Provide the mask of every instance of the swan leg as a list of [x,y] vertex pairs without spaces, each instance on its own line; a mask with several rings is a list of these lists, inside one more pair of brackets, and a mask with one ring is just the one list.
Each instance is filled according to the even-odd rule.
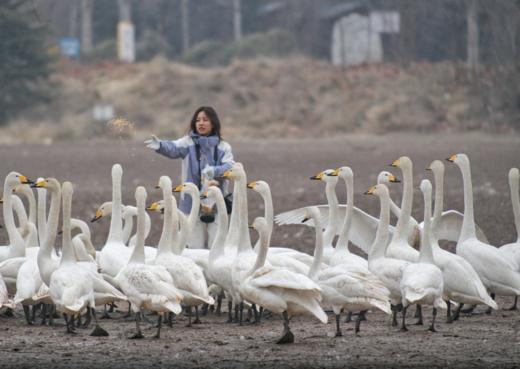
[[208,314],[209,308],[209,304],[205,304],[207,303],[203,304],[201,310],[201,314],[202,316],[206,316]]
[[239,305],[235,304],[235,309],[234,322],[238,322],[239,320],[239,307],[240,309]]
[[216,313],[217,315],[221,315],[221,309],[223,297],[223,294],[219,294],[217,298],[217,304]]
[[173,312],[169,312],[168,315],[167,322],[168,320],[168,325],[171,329],[173,326],[174,318],[175,316]]
[[259,309],[259,312],[258,323],[260,323],[263,316],[264,310],[265,309],[261,306]]
[[188,313],[188,325],[187,323],[186,327],[191,327],[192,325],[192,307],[190,306],[186,308]]
[[88,318],[93,317],[95,322],[95,326],[94,330],[90,333],[90,336],[99,337],[104,337],[109,336],[108,332],[99,325],[95,310],[94,308],[89,308],[89,311]]
[[239,325],[243,325],[243,313],[244,305],[242,301],[239,305]]
[[193,324],[201,324],[201,322],[199,318],[198,306],[195,306],[195,317],[196,315],[194,322],[193,320]]
[[107,304],[105,304],[104,307],[103,313],[101,317],[101,319],[112,319],[108,312],[107,308]]
[[33,319],[31,319],[30,315],[30,306],[28,305],[22,305],[24,312],[25,318],[28,325],[33,325],[34,323]]
[[476,307],[476,305],[470,305],[470,307],[466,309],[462,310],[459,311],[462,313],[467,314],[471,314],[474,310]]
[[64,319],[66,323],[66,328],[67,328],[66,332],[70,334],[76,334],[75,330],[74,329],[73,317],[71,315],[70,319],[67,314],[63,314]]
[[157,331],[153,338],[159,339],[160,337],[160,331],[161,329],[163,316],[162,313],[160,313],[158,318]]
[[336,329],[335,336],[337,337],[341,337],[342,335],[342,333],[340,327],[340,314],[336,314],[335,316],[336,324]]
[[294,336],[292,332],[290,330],[289,323],[289,319],[286,311],[284,311],[282,315],[283,316],[284,324],[284,331],[282,337],[275,343],[280,344],[294,343]]
[[233,322],[233,318],[234,306],[232,301],[228,301],[228,318],[226,322],[227,323],[231,323]]
[[[251,323],[252,315],[253,317],[253,311],[251,306],[247,311],[247,315],[245,319],[245,322],[250,323]],[[254,306],[254,305],[255,304],[251,305]]]
[[507,309],[509,311],[516,311],[517,309],[517,304],[518,296],[515,296],[514,302],[513,306]]
[[453,322],[452,316],[451,313],[451,304],[449,300],[446,300],[447,308],[446,323],[448,324],[452,324]]
[[252,324],[256,325],[260,324],[260,313],[258,311],[256,304],[253,304],[252,307],[253,314],[254,316],[254,320]]
[[434,306],[432,314],[432,322],[428,330],[431,332],[438,332],[435,329],[434,325],[436,316],[437,316],[437,310]]
[[350,310],[347,314],[345,321],[345,323],[349,323],[352,322],[352,313]]
[[139,324],[140,314],[135,314],[136,332],[135,334],[128,338],[131,339],[141,339],[145,337],[142,334]]
[[355,333],[357,336],[360,331],[360,327],[361,321],[366,320],[365,313],[366,315],[367,310],[366,310],[359,312],[359,313],[355,323]]
[[408,307],[406,306],[407,307],[403,307],[402,314],[402,320],[401,331],[408,331],[408,327],[407,329],[405,321],[406,317],[406,312]]
[[397,318],[398,306],[396,305],[391,305],[392,315],[392,327],[396,327],[398,325]]
[[40,325],[46,325],[47,315],[48,306],[47,304],[43,304],[42,313],[41,312],[42,319]]
[[416,312],[415,314],[418,319],[418,321],[414,324],[417,325],[423,325],[423,321],[422,308],[420,304],[416,305]]
[[[492,309],[493,308],[489,307],[488,308],[485,312],[485,314],[490,315],[492,313]],[[495,299],[495,295],[496,297],[495,293],[491,293],[490,296],[494,301]]]
[[0,315],[3,317],[10,318],[14,317],[14,314],[12,309],[10,308],[6,308],[5,312],[1,314]]

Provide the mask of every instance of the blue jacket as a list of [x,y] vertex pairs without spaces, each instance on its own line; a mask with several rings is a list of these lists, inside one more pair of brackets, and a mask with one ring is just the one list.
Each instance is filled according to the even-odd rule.
[[[157,152],[172,159],[183,158],[181,182],[191,182],[201,188],[201,183],[200,172],[207,166],[212,166],[214,169],[214,177],[221,177],[225,171],[231,169],[234,163],[233,155],[229,143],[219,140],[218,136],[201,136],[193,132],[188,133],[190,134],[174,141],[166,140],[160,140],[160,147]],[[186,215],[191,211],[191,200],[190,196],[181,196],[179,207]],[[197,154],[196,146],[197,142],[200,148],[200,169]],[[225,181],[221,183],[221,190],[226,194],[227,187]],[[214,160],[215,156],[214,152],[215,148],[217,151],[217,161]]]

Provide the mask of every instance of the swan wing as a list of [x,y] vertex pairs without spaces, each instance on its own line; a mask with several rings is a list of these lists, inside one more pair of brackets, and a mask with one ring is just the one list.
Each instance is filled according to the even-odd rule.
[[292,289],[300,291],[307,290],[320,291],[320,287],[314,282],[304,275],[297,273],[295,273],[285,269],[268,267],[264,267],[257,270],[252,276],[251,282],[255,287],[260,288],[277,287],[279,288]]
[[[445,240],[457,242],[459,238],[462,227],[464,215],[458,211],[454,210],[450,210],[442,212],[441,218],[439,222],[437,235],[439,240]],[[475,225],[477,239],[485,243],[489,243],[487,238],[485,234],[481,228],[477,225]],[[421,222],[421,230],[423,224]]]

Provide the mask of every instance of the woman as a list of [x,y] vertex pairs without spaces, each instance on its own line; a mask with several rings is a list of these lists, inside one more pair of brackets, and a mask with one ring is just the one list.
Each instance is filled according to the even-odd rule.
[[[221,177],[225,171],[231,168],[234,163],[231,147],[227,142],[222,140],[220,121],[216,112],[211,106],[201,106],[195,112],[191,120],[188,134],[179,139],[172,141],[159,139],[153,135],[145,142],[146,146],[165,156],[173,159],[182,158],[182,182],[192,182],[202,189],[203,185],[203,178],[207,180]],[[189,244],[191,248],[198,248],[207,247],[206,227],[199,219],[193,231],[193,235],[190,239]],[[186,215],[191,211],[191,196],[182,196],[179,207]],[[209,223],[209,245],[211,245],[214,223]],[[226,194],[226,181],[220,181],[220,188]]]

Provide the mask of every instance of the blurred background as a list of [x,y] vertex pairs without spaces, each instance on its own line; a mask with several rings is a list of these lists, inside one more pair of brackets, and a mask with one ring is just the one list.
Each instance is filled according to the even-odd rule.
[[163,137],[175,138],[183,134],[195,109],[202,105],[214,106],[222,119],[225,138],[325,137],[341,134],[380,134],[405,131],[438,133],[475,131],[491,133],[516,133],[520,127],[520,0],[443,0],[425,1],[403,0],[146,0],[0,0],[0,143],[22,142],[49,143],[62,140],[115,139],[139,140],[153,133]]

